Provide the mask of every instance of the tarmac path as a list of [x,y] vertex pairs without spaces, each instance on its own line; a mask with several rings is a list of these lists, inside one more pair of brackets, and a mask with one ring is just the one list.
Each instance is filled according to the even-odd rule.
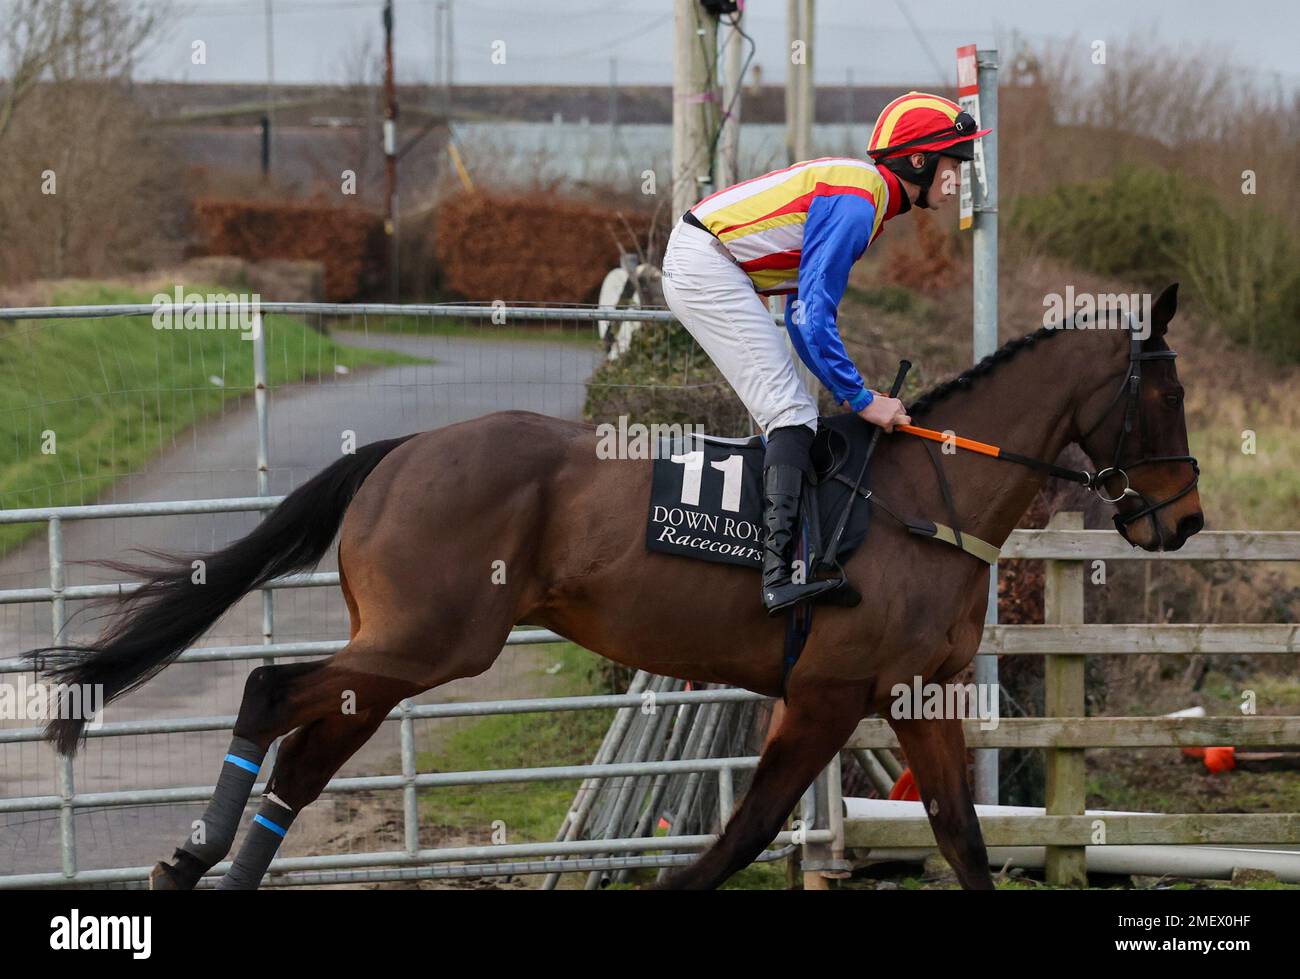
[[[356,444],[442,426],[506,408],[528,409],[568,418],[580,417],[586,381],[601,357],[596,345],[549,341],[522,341],[335,332],[334,338],[344,344],[397,350],[435,362],[362,371],[316,383],[279,388],[270,397],[271,493],[283,495],[339,456],[345,429],[355,432]],[[182,436],[140,472],[123,478],[98,502],[184,500],[256,495],[256,421],[251,398],[244,398]],[[212,784],[230,736],[228,731],[92,739],[76,760],[77,792]],[[64,522],[64,546],[69,561],[123,556],[131,547],[186,551],[210,551],[249,531],[259,518],[254,513]],[[170,853],[202,810],[202,805],[119,807],[77,812],[76,829],[79,868],[148,865]],[[246,675],[259,661],[174,665],[105,712],[107,721],[235,714]],[[59,870],[59,814],[44,811],[0,814],[0,875]],[[336,588],[282,589],[275,597],[274,632],[277,641],[347,638],[346,609]],[[486,674],[430,692],[421,701],[475,700],[527,695],[528,675],[547,661],[545,647],[514,647]],[[58,793],[54,754],[44,744],[0,744],[0,798]],[[0,658],[49,641],[48,605],[0,605]],[[0,589],[48,586],[48,555],[44,534],[0,561]],[[202,641],[202,645],[255,644],[261,639],[261,597],[255,594],[240,602]],[[398,726],[389,722],[344,768],[345,775],[390,771],[398,749]],[[114,581],[113,572],[71,564],[66,571],[68,585]],[[336,804],[327,796],[304,813],[328,819]],[[84,611],[69,623],[73,637],[92,633]],[[28,721],[0,721],[0,727],[30,727]],[[335,570],[332,552],[319,569]],[[81,603],[68,603],[70,617]],[[424,733],[436,723],[416,725]]]

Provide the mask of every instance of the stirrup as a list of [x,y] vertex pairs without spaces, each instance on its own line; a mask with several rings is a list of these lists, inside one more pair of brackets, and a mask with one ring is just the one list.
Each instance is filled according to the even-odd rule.
[[862,594],[844,578],[841,586],[816,596],[813,600],[818,604],[828,606],[846,608],[854,608],[860,605],[863,600]]
[[806,600],[815,600],[834,592],[847,584],[847,579],[842,578],[814,580],[799,584],[790,581],[763,586],[763,603],[769,615],[774,615]]

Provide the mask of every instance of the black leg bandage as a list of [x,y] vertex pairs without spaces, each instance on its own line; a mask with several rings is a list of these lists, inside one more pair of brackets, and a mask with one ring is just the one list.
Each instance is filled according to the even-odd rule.
[[212,798],[203,816],[176,855],[189,854],[206,870],[225,858],[234,840],[243,812],[255,783],[265,751],[257,745],[236,735],[231,742]]
[[231,868],[218,884],[217,889],[235,889],[252,890],[258,887],[277,851],[295,816],[293,810],[269,796],[265,796]]

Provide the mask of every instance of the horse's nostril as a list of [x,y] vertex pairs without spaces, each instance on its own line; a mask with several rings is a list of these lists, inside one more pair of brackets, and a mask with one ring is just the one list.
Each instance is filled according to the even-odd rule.
[[1176,532],[1180,539],[1185,540],[1203,529],[1204,525],[1203,513],[1199,512],[1184,517],[1180,519],[1177,525]]

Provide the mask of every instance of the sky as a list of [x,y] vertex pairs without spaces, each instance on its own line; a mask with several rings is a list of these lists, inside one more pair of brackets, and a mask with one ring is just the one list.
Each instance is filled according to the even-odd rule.
[[[1112,44],[1148,40],[1198,56],[1220,57],[1269,86],[1300,89],[1295,53],[1300,37],[1300,0],[1070,0],[816,0],[815,75],[820,84],[843,84],[851,71],[854,84],[954,84],[954,48],[965,43],[1007,48],[1014,32],[1032,42],[1070,41],[1085,61],[1097,39]],[[452,0],[455,81],[462,84],[604,84],[610,79],[612,58],[621,84],[666,84],[671,81],[673,0]],[[339,83],[357,80],[361,52],[367,44],[375,55],[382,50],[381,0],[174,0],[164,33],[141,61],[137,79],[235,82],[266,80],[266,3],[272,7],[274,73],[277,82]],[[396,59],[399,82],[433,80],[437,0],[395,0]],[[784,79],[785,0],[748,0],[745,27],[755,41],[764,80],[775,83]],[[206,46],[206,65],[190,63],[195,41]]]

